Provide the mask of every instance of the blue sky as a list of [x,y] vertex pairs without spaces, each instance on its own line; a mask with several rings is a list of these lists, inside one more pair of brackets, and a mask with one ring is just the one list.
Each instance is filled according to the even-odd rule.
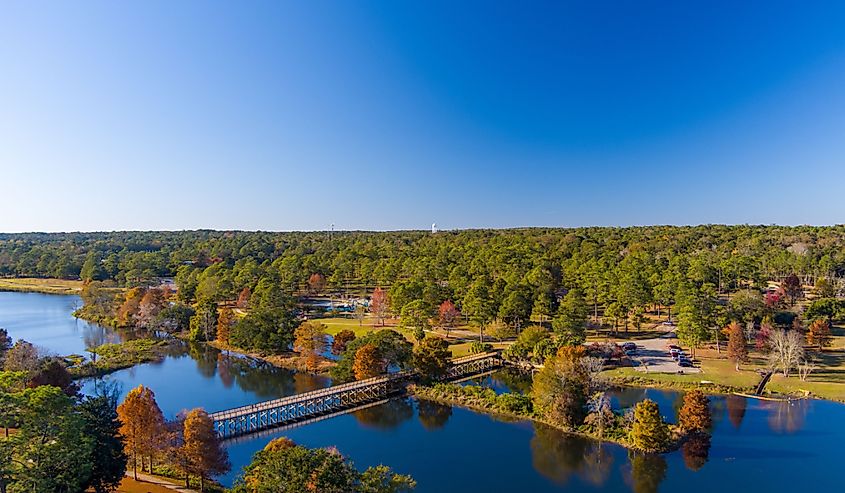
[[421,229],[436,221],[442,228],[719,223],[837,224],[845,218],[845,36],[845,2],[664,2],[320,1],[256,2],[4,2],[0,7],[0,232],[202,228],[282,230],[323,229]]

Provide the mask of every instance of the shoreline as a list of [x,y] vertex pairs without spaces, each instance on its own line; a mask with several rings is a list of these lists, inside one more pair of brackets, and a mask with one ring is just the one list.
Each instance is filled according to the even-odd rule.
[[688,437],[686,434],[679,435],[674,426],[669,425],[672,436],[672,441],[665,449],[658,452],[646,452],[633,446],[630,442],[606,435],[600,436],[580,430],[565,428],[534,415],[528,415],[494,409],[469,402],[468,399],[453,396],[449,397],[436,394],[434,387],[414,385],[408,388],[408,395],[421,399],[447,405],[461,407],[479,413],[495,417],[501,417],[519,421],[525,421],[542,424],[563,433],[604,443],[611,443],[639,453],[648,453],[665,454],[678,450]]

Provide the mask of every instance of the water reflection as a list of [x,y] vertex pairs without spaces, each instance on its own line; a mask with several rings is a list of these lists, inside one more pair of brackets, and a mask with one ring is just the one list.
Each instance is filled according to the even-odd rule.
[[692,436],[682,445],[681,452],[686,467],[692,471],[699,471],[708,461],[711,444],[711,439],[709,435],[697,435]]
[[737,395],[731,394],[726,397],[726,403],[727,413],[729,420],[735,429],[739,429],[745,416],[747,405],[747,398]]
[[666,477],[668,466],[666,461],[662,455],[646,454],[630,451],[628,455],[630,464],[630,468],[628,478],[628,483],[634,493],[656,493],[661,483]]
[[793,434],[803,429],[806,417],[810,404],[810,400],[797,400],[795,401],[764,401],[762,407],[768,411],[768,423],[770,430],[776,433],[780,433]]
[[414,411],[410,398],[394,398],[383,404],[359,410],[352,413],[356,420],[362,425],[369,428],[385,431],[394,429],[404,422],[411,419],[414,415]]
[[535,423],[533,436],[530,443],[532,455],[532,463],[536,471],[556,484],[560,486],[566,485],[574,475],[583,480],[597,486],[604,484],[610,476],[613,463],[613,458],[602,443],[577,436],[567,434],[543,424]]
[[452,406],[438,403],[426,400],[418,400],[417,403],[418,418],[424,429],[431,431],[443,428],[452,415]]

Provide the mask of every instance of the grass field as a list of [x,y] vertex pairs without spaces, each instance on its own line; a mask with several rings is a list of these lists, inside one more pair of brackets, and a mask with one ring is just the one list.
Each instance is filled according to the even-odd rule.
[[35,292],[53,294],[76,294],[80,292],[82,288],[82,281],[74,280],[53,279],[31,278],[0,278],[0,291]]

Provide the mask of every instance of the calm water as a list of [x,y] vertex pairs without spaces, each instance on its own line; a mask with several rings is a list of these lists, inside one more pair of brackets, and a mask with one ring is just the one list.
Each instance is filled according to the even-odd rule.
[[[666,456],[631,458],[624,448],[569,436],[528,422],[507,422],[471,411],[407,399],[396,399],[387,404],[294,429],[238,441],[228,446],[234,470],[220,480],[229,485],[249,459],[273,437],[285,435],[306,446],[335,446],[362,468],[382,462],[417,479],[419,492],[523,491],[540,492],[669,492],[755,491],[786,492],[799,485],[839,491],[841,481],[835,472],[842,459],[841,447],[845,440],[845,406],[823,401],[803,401],[792,404],[769,403],[732,396],[712,398],[715,426],[711,447],[696,443]],[[165,414],[172,416],[184,409],[200,406],[212,411],[329,385],[328,379],[277,369],[212,350],[185,345],[157,364],[147,364],[113,374],[103,381],[121,385],[124,392],[141,383],[153,388]],[[56,352],[67,353],[85,346],[83,338],[96,327],[74,320],[69,313],[78,301],[75,297],[0,292],[0,326],[6,327],[15,338],[26,338]],[[681,397],[680,393],[627,388],[614,394],[614,405],[626,407],[646,397],[656,400],[667,418],[673,418]],[[525,388],[519,379],[507,373],[479,380],[499,391]],[[95,382],[86,382],[84,389],[92,392]]]

